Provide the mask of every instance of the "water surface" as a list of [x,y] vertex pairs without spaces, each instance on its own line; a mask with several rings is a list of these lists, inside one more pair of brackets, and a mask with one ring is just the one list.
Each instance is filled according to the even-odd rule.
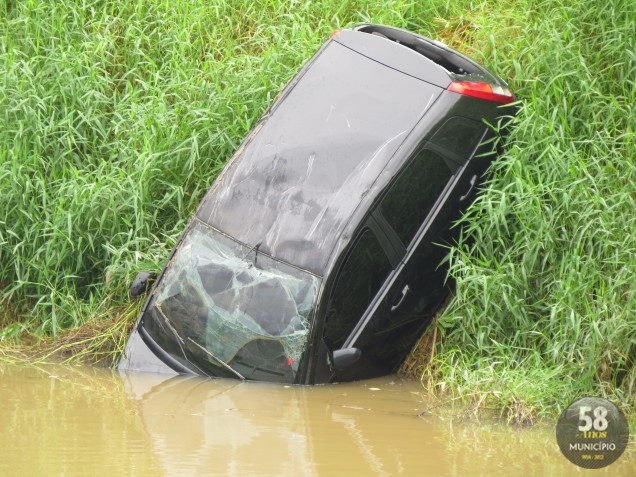
[[523,430],[497,425],[457,424],[430,413],[419,416],[428,406],[417,383],[404,382],[394,377],[349,384],[309,387],[298,387],[200,378],[118,373],[96,368],[45,366],[0,368],[0,422],[1,476],[244,476],[248,475],[299,476],[375,475],[496,476],[522,475],[579,476],[587,475],[636,476],[636,452],[630,447],[618,462],[605,469],[593,471],[576,468],[559,453],[552,428]]

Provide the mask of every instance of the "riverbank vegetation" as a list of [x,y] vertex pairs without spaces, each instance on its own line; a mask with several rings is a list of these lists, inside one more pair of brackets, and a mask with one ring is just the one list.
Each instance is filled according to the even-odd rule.
[[506,153],[492,168],[492,178],[464,219],[462,241],[448,253],[457,287],[453,300],[404,366],[444,401],[460,403],[467,412],[490,410],[513,422],[528,423],[556,413],[579,395],[606,395],[633,416],[636,390],[636,151],[636,5],[631,0],[580,3],[571,0],[513,1],[509,3],[432,0],[285,2],[274,0],[172,0],[61,0],[54,2],[0,0],[0,356],[0,360],[46,359],[61,348],[71,360],[113,362],[140,308],[127,299],[127,286],[138,271],[159,269],[202,196],[234,150],[278,92],[335,28],[363,22],[386,23],[438,39],[483,63],[507,80],[521,101],[519,116]]

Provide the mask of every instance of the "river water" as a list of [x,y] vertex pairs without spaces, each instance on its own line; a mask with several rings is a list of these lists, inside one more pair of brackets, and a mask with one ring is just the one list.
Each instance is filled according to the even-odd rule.
[[565,476],[606,475],[615,477],[636,475],[636,450],[631,446],[616,463],[602,470],[582,470],[570,463],[559,452],[552,428],[522,430],[500,425],[459,424],[426,411],[428,406],[418,384],[392,377],[356,383],[313,387],[299,387],[186,377],[136,374],[120,375],[113,371],[95,368],[44,366],[36,367],[0,367],[0,450],[0,476],[258,476],[390,476],[394,475],[435,476]]

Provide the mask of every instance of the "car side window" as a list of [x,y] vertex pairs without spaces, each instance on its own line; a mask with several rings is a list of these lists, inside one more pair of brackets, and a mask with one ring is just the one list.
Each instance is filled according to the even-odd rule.
[[423,148],[415,154],[379,204],[379,210],[405,246],[409,244],[437,201],[439,195],[443,190],[453,174],[443,157],[430,149]]
[[349,335],[379,290],[392,269],[390,262],[375,234],[368,227],[362,231],[339,273],[329,300],[324,331],[325,342],[333,350],[341,348]]
[[463,161],[470,156],[471,152],[475,149],[486,130],[485,125],[470,119],[456,116],[448,119],[431,138],[431,142],[455,155]]

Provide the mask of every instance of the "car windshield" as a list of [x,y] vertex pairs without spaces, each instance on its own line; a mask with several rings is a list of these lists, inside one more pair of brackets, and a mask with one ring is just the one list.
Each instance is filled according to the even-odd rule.
[[178,248],[152,298],[143,326],[162,349],[181,362],[185,361],[208,374],[293,383],[308,340],[311,316],[320,279],[316,276],[258,253],[258,247],[250,248],[236,242],[197,220]]

